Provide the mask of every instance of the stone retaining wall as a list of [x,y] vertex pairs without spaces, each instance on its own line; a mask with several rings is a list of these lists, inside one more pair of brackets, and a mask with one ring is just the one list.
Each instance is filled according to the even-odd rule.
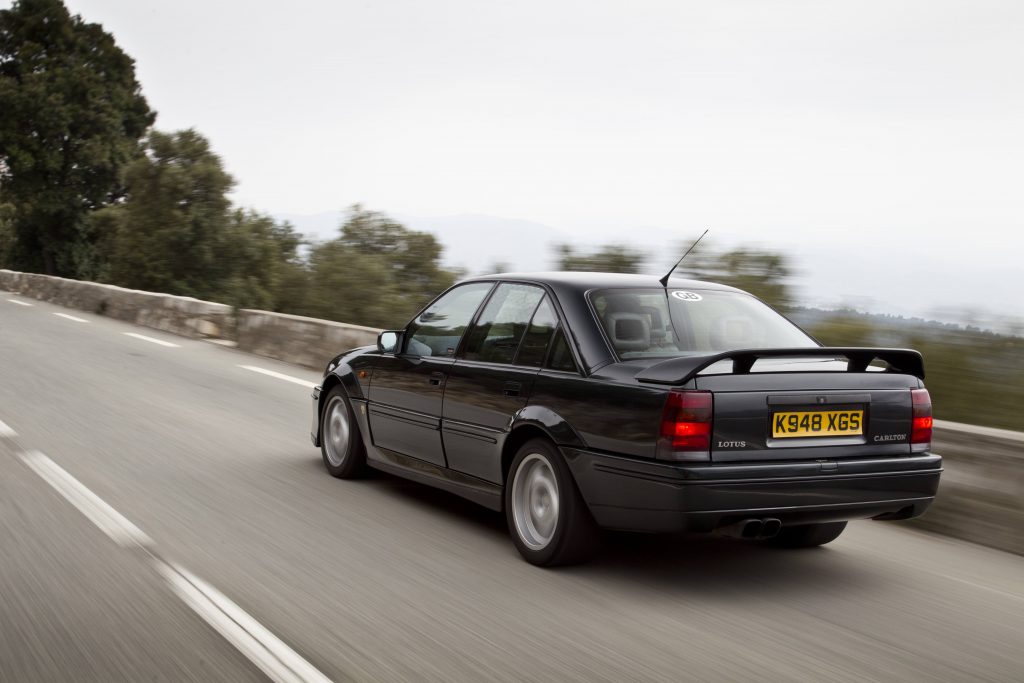
[[237,339],[237,349],[322,371],[328,360],[345,350],[377,343],[378,329],[324,320],[257,310],[242,309],[238,312]]
[[1024,555],[1024,433],[937,421],[932,450],[943,456],[945,468],[935,502],[926,515],[912,522],[919,527]]
[[234,338],[234,312],[231,306],[192,298],[127,289],[117,286],[0,269],[0,288],[31,298],[94,313],[192,338]]

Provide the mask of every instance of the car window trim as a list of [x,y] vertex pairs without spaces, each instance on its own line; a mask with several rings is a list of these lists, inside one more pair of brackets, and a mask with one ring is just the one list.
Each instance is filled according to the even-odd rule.
[[[563,310],[561,304],[553,289],[548,283],[522,279],[499,279],[497,283],[509,282],[534,285],[542,287],[547,293],[554,305],[555,312],[559,322],[559,326],[563,329],[572,356],[577,369],[576,376],[588,376],[598,369],[616,361],[610,360],[598,364],[589,371],[587,365],[583,361],[583,357],[576,334],[568,323],[568,319]],[[589,301],[586,297],[590,290],[585,290],[583,294],[589,307]],[[616,358],[613,349],[609,358]]]
[[[492,287],[471,320],[470,326],[474,326],[477,322],[480,314],[493,294],[497,285],[508,282],[512,283],[527,284],[540,287],[545,291],[554,305],[555,313],[564,332],[577,369],[577,376],[588,376],[598,369],[615,361],[611,359],[616,358],[614,351],[611,352],[610,359],[593,367],[588,370],[588,366],[584,362],[575,333],[567,323],[567,319],[561,304],[553,289],[548,283],[518,278],[499,278],[494,280],[486,279],[474,279],[458,283],[447,289],[436,297],[419,311],[409,322],[403,330],[407,332],[409,325],[431,305],[442,296],[456,287],[467,284],[480,283],[491,283]],[[453,358],[457,360],[462,358],[461,353],[466,335],[464,334]],[[588,292],[583,292],[585,299]],[[409,335],[405,334],[406,340]]]

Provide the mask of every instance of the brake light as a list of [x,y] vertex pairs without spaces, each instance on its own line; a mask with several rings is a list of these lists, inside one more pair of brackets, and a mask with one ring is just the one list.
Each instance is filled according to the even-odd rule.
[[924,444],[926,449],[931,444],[933,427],[932,406],[929,392],[925,389],[912,389],[911,393],[912,399],[912,423],[911,444]]
[[707,391],[670,391],[662,415],[658,453],[659,458],[678,460],[709,460],[713,410],[712,393]]

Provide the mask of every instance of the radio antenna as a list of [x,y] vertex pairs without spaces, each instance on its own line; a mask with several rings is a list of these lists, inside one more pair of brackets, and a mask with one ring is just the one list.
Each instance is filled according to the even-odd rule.
[[686,257],[697,245],[710,230],[706,229],[676,263],[665,276],[659,280],[663,287],[667,289],[667,284],[670,277],[675,270],[682,262]]

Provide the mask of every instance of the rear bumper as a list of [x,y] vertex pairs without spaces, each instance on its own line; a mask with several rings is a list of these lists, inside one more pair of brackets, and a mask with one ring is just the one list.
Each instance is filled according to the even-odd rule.
[[638,460],[565,447],[564,454],[584,498],[600,527],[649,532],[709,531],[752,517],[778,517],[784,524],[801,524],[858,519],[905,519],[918,516],[930,506],[936,492],[942,468],[941,456],[928,453],[904,457],[741,464],[677,464]]

